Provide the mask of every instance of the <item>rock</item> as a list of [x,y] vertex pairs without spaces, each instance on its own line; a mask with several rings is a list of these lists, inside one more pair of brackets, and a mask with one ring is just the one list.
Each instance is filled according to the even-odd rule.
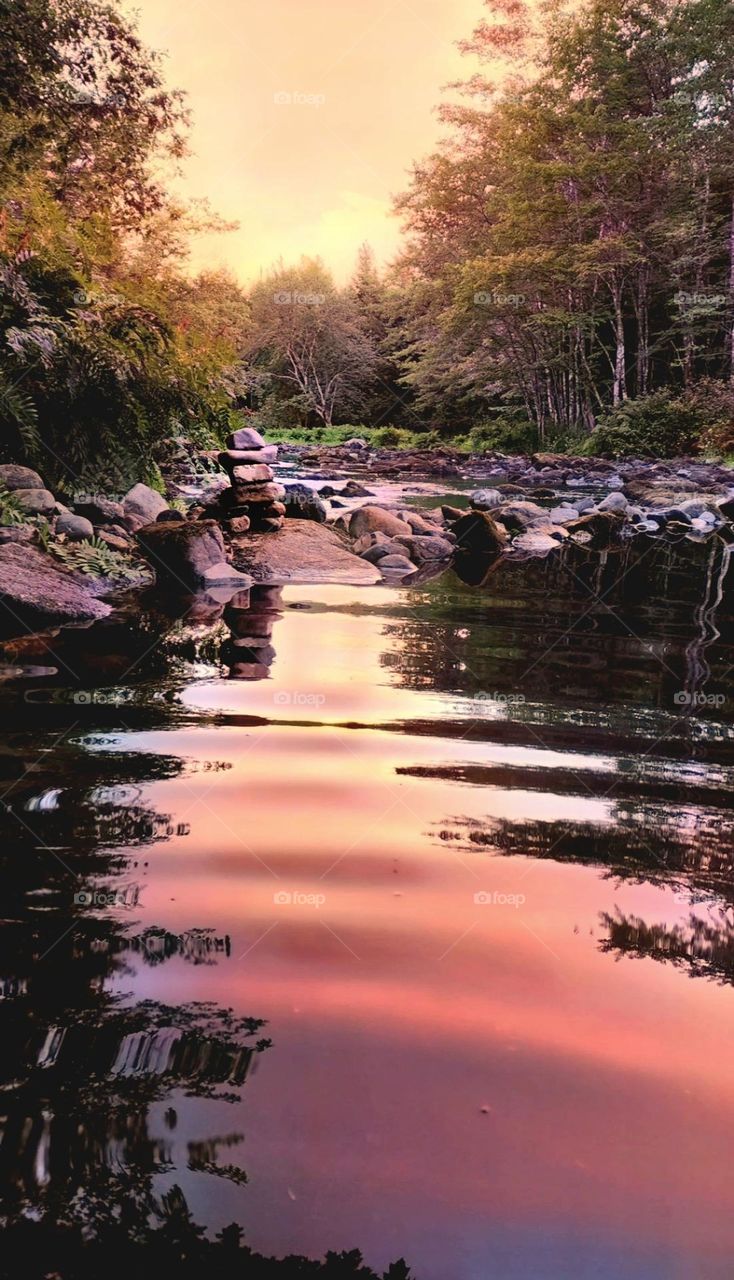
[[496,516],[510,531],[524,532],[534,523],[541,520],[545,521],[548,517],[547,511],[534,502],[526,501],[517,501],[504,504],[495,511]]
[[463,508],[459,508],[448,505],[441,505],[441,511],[442,517],[447,523],[451,524],[467,515],[467,511]]
[[629,502],[622,492],[617,491],[609,494],[601,501],[597,505],[598,511],[611,512],[617,514],[626,514],[629,504]]
[[184,514],[174,509],[167,508],[159,513],[156,519],[156,523],[179,522],[185,520],[186,518]]
[[231,449],[217,454],[217,459],[221,466],[230,472],[233,467],[240,465],[252,465],[269,464],[276,461],[278,452],[277,447],[268,445],[255,449]]
[[14,464],[0,465],[0,486],[12,491],[18,490],[45,489],[44,483],[39,474],[30,468]]
[[361,555],[367,550],[378,544],[390,544],[392,540],[386,535],[380,532],[367,533],[358,538],[353,545],[352,549],[355,554]]
[[373,496],[373,492],[358,482],[350,479],[346,484],[342,492],[342,496],[351,498],[360,497],[366,497]]
[[168,509],[168,504],[161,494],[141,482],[135,485],[125,496],[122,503],[125,520],[129,528],[135,531],[156,520],[161,512]]
[[346,441],[342,447],[346,449],[355,449],[360,450],[369,448],[368,443],[364,438],[351,438]]
[[557,548],[559,543],[548,533],[532,531],[519,534],[513,541],[513,548],[522,551],[540,555],[544,555]]
[[491,510],[501,505],[504,500],[503,495],[497,488],[476,490],[471,496],[471,507],[478,510]]
[[262,435],[256,429],[249,427],[245,427],[237,430],[230,435],[227,440],[227,445],[229,449],[238,451],[245,450],[257,449],[265,447],[265,441]]
[[231,489],[224,491],[221,495],[222,505],[226,506],[249,505],[255,503],[263,503],[275,501],[283,498],[286,491],[282,485],[270,482],[253,485],[234,484]]
[[253,577],[256,582],[275,583],[297,582],[304,583],[344,583],[356,585],[370,585],[380,581],[380,575],[375,567],[354,554],[333,527],[310,521],[286,520],[280,531],[265,535],[253,534],[232,543],[232,555],[235,566]]
[[414,572],[417,566],[409,560],[406,556],[397,554],[389,554],[380,560],[379,567],[381,573],[387,573],[402,577]]
[[406,551],[405,546],[396,540],[387,540],[384,542],[379,542],[364,550],[360,553],[361,557],[372,564],[378,564],[385,556],[392,555],[404,556]]
[[98,496],[88,501],[76,502],[74,506],[75,513],[88,519],[96,526],[111,523],[123,522],[125,515],[123,504]]
[[223,535],[217,523],[211,520],[148,524],[138,531],[137,539],[140,546],[160,577],[173,580],[184,586],[204,582],[207,570],[226,561]]
[[551,523],[561,525],[565,525],[568,521],[577,519],[579,515],[578,508],[562,505],[551,509],[548,514]]
[[275,478],[272,468],[268,465],[264,464],[251,464],[249,465],[237,465],[232,468],[231,477],[233,483],[242,484],[253,484],[271,481]]
[[415,534],[423,534],[430,536],[443,532],[442,528],[434,521],[432,521],[421,515],[408,511],[401,511],[398,516],[407,523]]
[[349,522],[349,532],[352,537],[357,538],[368,532],[382,532],[390,536],[406,535],[410,536],[412,532],[410,525],[400,519],[393,513],[377,506],[371,505],[365,505],[354,512]]
[[33,525],[20,524],[0,527],[0,543],[26,544],[35,541],[37,533],[36,529]]
[[249,516],[245,515],[240,515],[229,519],[225,522],[228,532],[233,535],[238,535],[246,533],[249,530],[251,523]]
[[208,567],[201,573],[200,580],[205,587],[231,587],[237,590],[247,590],[254,584],[252,578],[229,565],[227,561],[223,560]]
[[718,509],[721,515],[727,520],[734,521],[734,496],[726,498],[725,500],[719,502]]
[[94,535],[94,528],[90,520],[78,515],[62,513],[58,518],[56,524],[56,533],[66,536],[71,541],[80,541],[92,539]]
[[95,598],[90,585],[86,584],[80,576],[63,569],[50,555],[31,546],[7,544],[0,546],[0,624],[5,634],[17,634],[28,625],[42,625],[49,622],[70,623],[105,617],[112,611],[109,605]]
[[403,537],[395,540],[403,545],[407,550],[409,556],[418,565],[430,560],[450,559],[454,554],[456,549],[453,543],[439,536],[419,536]]
[[486,512],[475,511],[464,515],[452,526],[452,531],[456,536],[457,545],[463,551],[473,554],[486,556],[493,555],[502,550],[506,544],[507,538],[500,530],[492,517]]
[[23,508],[28,514],[50,516],[56,510],[56,500],[53,494],[44,488],[18,488],[13,491],[13,497]]
[[319,495],[307,485],[300,483],[285,484],[285,513],[288,518],[294,519],[313,520],[319,523],[324,523],[328,515],[328,506]]
[[98,528],[95,532],[95,536],[102,541],[113,550],[125,553],[130,550],[130,544],[126,538],[102,528]]

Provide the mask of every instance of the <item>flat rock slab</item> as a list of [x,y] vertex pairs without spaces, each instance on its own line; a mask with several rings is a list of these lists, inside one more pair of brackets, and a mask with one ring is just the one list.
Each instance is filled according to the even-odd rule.
[[112,607],[95,597],[92,587],[87,585],[80,577],[62,568],[51,556],[32,547],[8,544],[0,546],[0,626],[6,634],[20,633],[29,626],[35,626],[49,622],[81,622],[108,616]]
[[343,540],[334,530],[314,521],[288,521],[278,533],[248,535],[232,541],[233,562],[238,569],[251,575],[256,582],[279,583],[340,583],[352,585],[371,585],[381,581],[381,574],[376,567],[352,553]]

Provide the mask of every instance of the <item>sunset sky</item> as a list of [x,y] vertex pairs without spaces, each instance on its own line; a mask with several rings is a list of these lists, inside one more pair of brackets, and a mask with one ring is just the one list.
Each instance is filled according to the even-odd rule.
[[245,282],[282,257],[288,262],[303,254],[321,255],[341,280],[350,274],[359,244],[368,239],[382,263],[392,258],[399,241],[399,225],[391,215],[391,196],[404,188],[410,164],[430,150],[441,132],[435,111],[443,85],[473,69],[454,44],[469,34],[483,10],[480,0],[209,0],[148,0],[128,7],[139,12],[141,34],[150,45],[167,52],[167,79],[187,92],[192,113],[191,155],[186,162],[183,184],[187,196],[205,196],[221,216],[240,223],[237,232],[199,239],[194,248],[194,266],[228,266]]

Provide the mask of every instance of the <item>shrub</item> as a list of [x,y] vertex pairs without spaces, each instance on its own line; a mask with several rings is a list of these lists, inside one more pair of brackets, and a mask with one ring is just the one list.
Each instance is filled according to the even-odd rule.
[[703,407],[680,395],[674,399],[669,392],[658,392],[648,396],[628,401],[601,417],[583,452],[596,455],[664,458],[690,454],[697,451],[706,422]]

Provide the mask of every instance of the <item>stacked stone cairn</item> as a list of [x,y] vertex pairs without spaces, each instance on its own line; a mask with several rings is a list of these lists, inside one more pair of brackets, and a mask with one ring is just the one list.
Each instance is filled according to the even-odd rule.
[[230,477],[230,487],[217,496],[218,514],[231,534],[276,532],[282,528],[286,510],[284,502],[285,489],[275,481],[271,464],[277,460],[278,446],[267,445],[259,432],[247,426],[238,430],[228,437],[228,449],[218,455],[218,460]]

